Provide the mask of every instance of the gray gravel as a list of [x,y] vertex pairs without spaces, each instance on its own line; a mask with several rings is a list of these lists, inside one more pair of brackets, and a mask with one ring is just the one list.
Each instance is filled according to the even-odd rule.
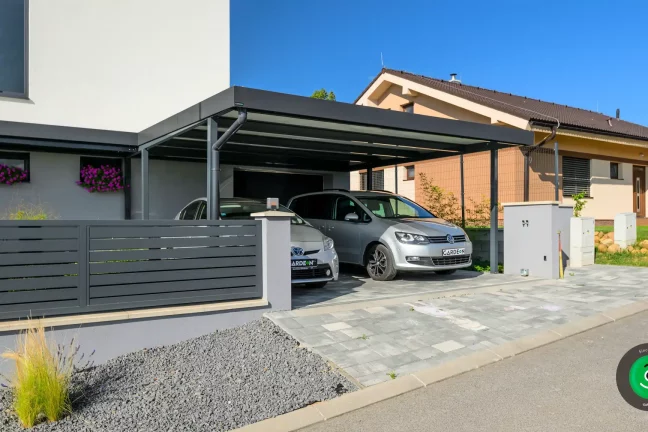
[[[116,358],[91,370],[77,374],[74,379],[82,395],[73,414],[60,422],[39,425],[33,430],[62,432],[97,431],[225,431],[298,409],[315,402],[333,398],[344,392],[356,390],[353,384],[334,370],[319,356],[299,347],[297,342],[268,320],[264,319],[234,329],[224,330],[174,345],[140,351]],[[11,395],[6,391],[0,391],[0,429],[4,432],[24,431],[9,412]]]

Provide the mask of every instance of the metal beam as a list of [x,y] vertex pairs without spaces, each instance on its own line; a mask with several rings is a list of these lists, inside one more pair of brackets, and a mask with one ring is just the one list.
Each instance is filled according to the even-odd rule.
[[142,220],[149,220],[149,153],[147,149],[143,149],[141,153],[141,202]]
[[461,206],[461,216],[462,228],[465,228],[465,221],[466,223],[465,214],[465,198],[464,163],[464,156],[462,153],[460,156],[460,184]]
[[267,133],[281,135],[285,135],[284,138],[292,136],[296,137],[348,141],[363,143],[373,143],[386,144],[424,149],[443,149],[455,151],[461,151],[466,145],[423,140],[417,140],[386,135],[353,132],[346,130],[327,129],[283,124],[281,123],[268,123],[264,122],[248,121],[242,129],[243,132],[248,132]]
[[373,170],[370,166],[370,168],[367,168],[367,172],[366,189],[369,191],[373,190]]
[[145,149],[150,149],[157,146],[178,136],[198,126],[204,122],[204,120],[199,120],[184,127],[166,134],[153,140],[146,143],[140,146],[139,149],[141,151]]
[[[250,134],[243,130],[239,132],[228,142],[234,144],[254,144],[295,149],[302,149],[306,151],[317,150],[347,154],[350,152],[357,153],[368,153],[384,155],[408,157],[418,157],[422,152],[418,149],[409,149],[407,148],[349,141],[345,142],[331,142],[313,139],[304,139],[281,136],[266,136]],[[174,142],[182,143],[186,145],[192,142],[191,140],[197,140],[196,143],[204,141],[205,137],[205,132],[201,130],[192,130],[182,136],[177,138]],[[222,124],[222,120],[219,120],[221,132],[223,129]],[[184,141],[183,138],[189,138]]]
[[[212,180],[213,153],[212,148],[217,139],[217,124],[215,126],[211,123],[216,123],[214,119],[212,118],[207,120],[207,125],[208,129],[206,142],[207,146],[206,148],[207,160],[207,207],[207,220],[211,220],[215,219],[212,214],[212,210],[210,205],[210,201],[212,196],[212,192],[211,191],[213,178]],[[162,148],[161,151],[171,150]]]
[[132,159],[129,157],[125,157],[122,164],[123,168],[123,175],[124,197],[124,218],[129,221],[132,217],[131,208],[132,210],[132,195],[131,180],[132,174],[131,165]]
[[560,203],[560,181],[559,177],[560,173],[560,164],[559,149],[559,145],[557,141],[554,144],[554,173],[555,177],[554,181],[555,193],[555,201]]
[[490,263],[491,273],[496,274],[498,273],[499,260],[499,253],[498,248],[499,244],[498,237],[498,148],[493,148],[490,152],[490,203],[491,209],[490,232]]

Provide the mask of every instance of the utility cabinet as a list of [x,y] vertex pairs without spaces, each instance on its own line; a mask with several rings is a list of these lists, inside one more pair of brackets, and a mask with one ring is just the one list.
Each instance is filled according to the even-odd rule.
[[562,264],[565,268],[568,264],[570,249],[570,219],[573,213],[573,206],[561,205],[557,202],[544,202],[514,203],[504,204],[504,273],[514,275],[527,274],[533,277],[555,279],[559,278],[559,231],[561,239],[563,255]]
[[584,217],[572,217],[570,223],[570,253],[569,255],[571,267],[580,267],[594,264],[595,250],[594,242],[595,224],[594,218]]
[[624,249],[635,244],[637,240],[636,213],[632,212],[630,213],[620,213],[615,216],[614,223],[614,242],[620,246],[620,248]]

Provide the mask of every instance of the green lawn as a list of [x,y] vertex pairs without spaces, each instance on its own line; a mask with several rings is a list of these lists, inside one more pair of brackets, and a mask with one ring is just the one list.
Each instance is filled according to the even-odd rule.
[[[648,239],[648,226],[641,226],[637,227],[637,232],[638,242]],[[600,231],[605,233],[610,232],[614,230],[613,226],[597,226],[596,228],[595,226],[595,231]]]
[[[635,255],[628,252],[610,253],[602,253],[595,251],[596,255],[595,260],[595,264],[601,264],[625,266],[635,266],[648,267],[648,255],[639,254]],[[648,226],[637,227],[637,241],[640,242],[648,239]],[[595,231],[608,232],[613,231],[613,226],[596,226]]]

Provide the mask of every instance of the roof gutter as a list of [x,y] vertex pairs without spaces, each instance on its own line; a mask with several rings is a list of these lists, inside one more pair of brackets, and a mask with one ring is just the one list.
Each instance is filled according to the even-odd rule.
[[239,111],[238,117],[236,120],[217,140],[212,146],[212,150],[219,151],[227,142],[244,124],[247,120],[247,110],[243,109]]

